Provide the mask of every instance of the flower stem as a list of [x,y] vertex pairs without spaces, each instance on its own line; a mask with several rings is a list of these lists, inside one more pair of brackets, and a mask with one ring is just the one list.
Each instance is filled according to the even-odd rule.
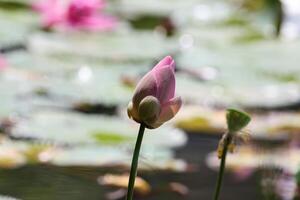
[[284,18],[284,12],[282,2],[279,0],[277,0],[275,3],[275,10],[276,14],[275,19],[275,31],[276,37],[279,37],[281,32],[283,22]]
[[232,137],[230,133],[226,133],[227,135],[225,137],[223,148],[222,156],[221,158],[221,162],[219,170],[217,182],[214,195],[214,200],[218,200],[219,198],[220,193],[225,169],[226,157],[228,149],[229,144],[231,143]]
[[133,196],[135,180],[137,174],[138,162],[140,150],[142,142],[145,129],[145,125],[141,123],[140,126],[138,135],[134,151],[132,160],[131,167],[130,175],[128,185],[128,190],[126,200],[132,200]]

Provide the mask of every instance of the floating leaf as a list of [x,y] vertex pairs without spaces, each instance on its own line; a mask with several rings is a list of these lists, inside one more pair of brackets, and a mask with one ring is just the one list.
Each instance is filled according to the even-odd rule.
[[120,135],[116,133],[108,132],[94,131],[92,134],[95,139],[100,143],[107,144],[118,144],[130,141],[133,138],[129,137]]
[[[86,144],[99,144],[99,139],[109,142],[109,140],[114,141],[114,145],[119,145],[132,146],[135,142],[137,128],[138,130],[138,125],[128,120],[121,119],[117,117],[111,117],[91,115],[87,115],[74,112],[52,111],[41,111],[34,113],[32,113],[28,119],[20,120],[12,130],[11,134],[15,137],[19,137],[32,138],[60,144],[71,144],[75,145]],[[152,146],[173,147],[184,145],[187,139],[185,134],[179,130],[166,125],[158,130],[146,130],[150,134],[145,134],[144,143],[146,145]],[[99,133],[103,133],[105,135],[97,134]],[[95,130],[97,135],[95,138]],[[108,136],[111,132],[112,136]]]

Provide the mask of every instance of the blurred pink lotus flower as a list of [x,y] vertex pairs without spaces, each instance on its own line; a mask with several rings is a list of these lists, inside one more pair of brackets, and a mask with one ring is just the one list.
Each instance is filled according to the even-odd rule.
[[3,70],[7,68],[8,64],[7,60],[1,55],[0,56],[0,70]]
[[129,117],[133,119],[139,123],[143,123],[149,128],[156,128],[160,126],[167,121],[173,118],[179,110],[181,106],[182,102],[180,97],[175,97],[175,62],[171,56],[167,56],[162,60],[149,72],[141,79],[136,88],[132,100],[128,106],[128,113]]
[[61,1],[59,0],[45,0],[33,4],[32,6],[33,10],[34,10],[40,13],[42,18],[42,23],[43,27],[48,28],[50,28],[56,25],[61,24],[64,20],[65,10],[64,12],[64,7]]
[[43,0],[43,1],[33,4],[33,9],[41,14],[42,18],[42,23],[45,28],[61,27],[71,29],[78,29],[94,31],[102,31],[111,30],[116,27],[117,22],[116,18],[102,14],[100,11],[102,11],[105,5],[104,0],[71,0],[67,1],[55,0]]

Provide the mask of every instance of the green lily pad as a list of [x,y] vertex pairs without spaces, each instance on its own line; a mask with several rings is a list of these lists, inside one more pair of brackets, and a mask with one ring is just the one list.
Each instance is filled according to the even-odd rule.
[[[99,144],[99,140],[104,141],[102,145],[109,144],[115,146],[121,145],[126,146],[132,146],[135,142],[138,130],[138,124],[130,120],[126,120],[115,117],[111,117],[88,115],[70,112],[39,111],[35,113],[31,113],[28,119],[20,120],[12,130],[12,135],[16,137],[22,137],[39,139],[39,140],[62,144],[72,144],[76,145],[93,144]],[[177,129],[164,125],[163,127],[153,130],[147,130],[144,139],[144,145],[168,147],[174,147],[184,145],[187,139],[184,133]]]
[[[249,44],[239,45],[235,44],[227,47],[222,45],[218,46],[202,47],[192,48],[179,56],[177,64],[184,69],[195,70],[195,73],[201,73],[208,66],[216,71],[216,75],[210,81],[202,82],[196,79],[187,78],[191,75],[182,73],[178,75],[178,94],[182,93],[185,98],[207,102],[211,105],[233,106],[240,105],[248,107],[274,107],[288,105],[297,103],[300,99],[299,84],[300,73],[296,54],[300,49],[300,42],[294,42],[262,41]],[[195,89],[184,90],[188,86]]]
[[0,200],[21,200],[10,196],[2,195],[0,195]]
[[132,140],[132,138],[130,137],[123,136],[116,133],[102,132],[95,132],[94,131],[93,136],[99,143],[108,144],[118,144],[122,143],[127,142],[130,140]]
[[[119,167],[130,168],[132,153],[134,146],[128,147],[122,147],[93,145],[87,145],[67,147],[61,147],[50,144],[43,144],[38,142],[30,143],[23,141],[12,141],[8,139],[3,139],[0,148],[1,151],[0,156],[0,168],[11,169],[23,166],[27,164],[33,165],[44,164],[62,166],[107,167]],[[140,168],[146,170],[166,170],[181,171],[186,169],[186,162],[174,158],[174,154],[171,149],[163,147],[143,146],[140,156]]]
[[[51,161],[51,164],[62,166],[108,166],[112,167],[116,166],[120,167],[121,166],[129,168],[131,163],[132,151],[128,149],[122,149],[106,147],[76,147],[74,148],[61,150],[55,155]],[[146,170],[166,170],[166,169],[178,171],[185,169],[185,164],[181,161],[173,158],[173,153],[169,149],[161,148],[151,148],[143,147],[141,151],[139,168]]]
[[21,42],[21,43],[25,42],[31,32],[35,29],[35,25],[37,24],[37,19],[34,13],[26,11],[27,10],[19,10],[13,11],[9,9],[8,10],[4,9],[1,9],[0,16],[0,26],[2,27],[0,31],[0,44],[3,45],[9,45]]
[[197,3],[199,3],[199,1],[193,0],[188,1],[172,0],[163,0],[155,2],[155,4],[150,0],[145,0],[141,1],[135,0],[121,0],[121,4],[120,11],[126,16],[132,17],[146,14],[149,15],[160,15],[158,16],[164,15],[168,15],[175,11],[178,11],[182,9],[186,9],[190,8],[196,4]]
[[[172,52],[176,51],[177,47],[176,43],[171,39],[167,39],[162,35],[158,34],[154,35],[150,32],[136,32],[130,31],[127,33],[118,32],[112,33],[106,33],[98,34],[80,32],[54,33],[37,33],[32,35],[29,41],[29,47],[31,51],[37,54],[57,56],[78,57],[85,57],[90,59],[99,60],[110,62],[142,62],[165,56],[166,52]],[[81,48],[74,48],[74,46],[79,47]]]
[[[135,78],[142,70],[147,72],[148,64],[142,64],[138,65],[134,64],[108,64],[90,61],[86,58],[73,60],[67,59],[61,59],[54,57],[42,56],[25,53],[16,53],[7,55],[7,60],[14,70],[3,74],[6,75],[19,77],[20,81],[29,86],[27,90],[22,93],[27,92],[26,96],[34,97],[33,103],[42,103],[48,105],[54,104],[61,105],[68,105],[67,108],[81,103],[94,104],[115,105],[120,104],[127,105],[132,95],[133,89],[127,87],[123,82],[123,78],[126,74]],[[123,71],[125,67],[127,71]]]

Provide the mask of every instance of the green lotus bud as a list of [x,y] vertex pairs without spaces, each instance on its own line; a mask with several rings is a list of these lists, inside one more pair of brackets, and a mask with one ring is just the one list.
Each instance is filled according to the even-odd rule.
[[251,118],[247,113],[233,109],[227,109],[227,111],[226,116],[228,129],[230,133],[234,133],[239,131],[248,125],[248,124],[251,120]]
[[140,103],[139,105],[138,112],[139,117],[145,124],[150,125],[155,122],[158,118],[159,117],[161,108],[159,100],[156,97],[152,96],[146,96]]

